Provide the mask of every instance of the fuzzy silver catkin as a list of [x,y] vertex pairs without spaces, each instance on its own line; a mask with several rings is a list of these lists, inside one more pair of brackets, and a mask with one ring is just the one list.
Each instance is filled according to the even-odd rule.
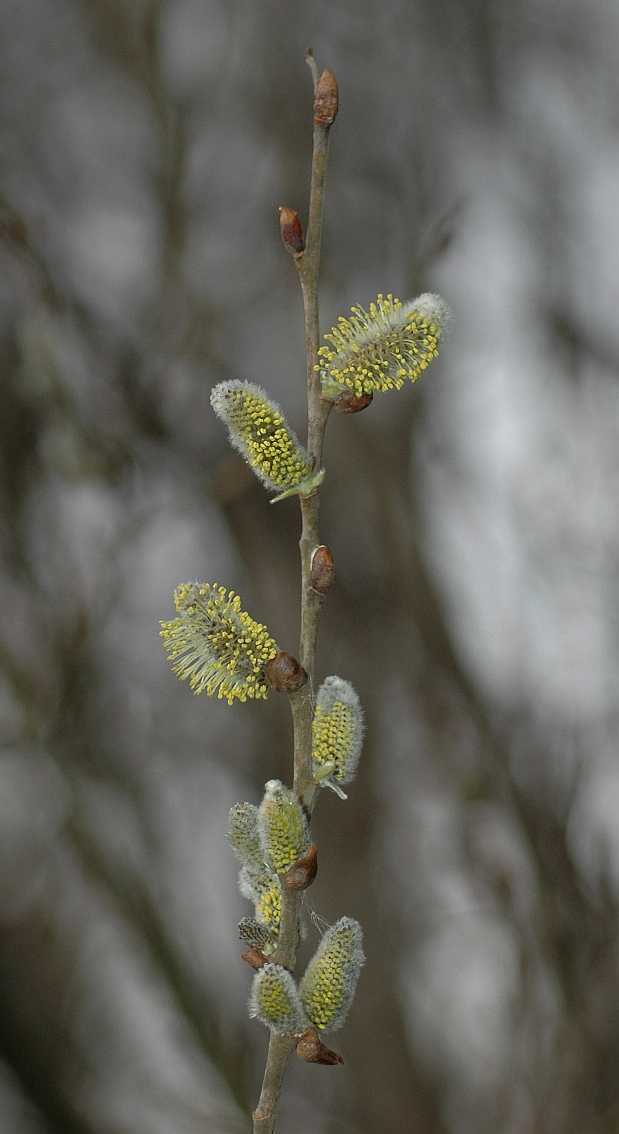
[[358,696],[351,683],[333,674],[326,678],[318,691],[312,729],[313,739],[313,768],[316,781],[331,786],[350,783],[356,775],[363,742],[363,714]]
[[308,1028],[308,1021],[302,1006],[294,979],[288,970],[274,963],[268,963],[256,972],[252,985],[249,1003],[249,1011],[250,1017],[258,1018],[263,1024],[278,1034],[300,1034]]
[[287,423],[280,408],[259,385],[239,380],[221,382],[211,391],[211,404],[215,413],[227,426],[231,445],[238,450],[268,490],[280,492],[295,488],[312,475],[312,464],[308,455]]
[[270,930],[275,937],[279,932],[281,913],[281,885],[278,875],[265,866],[259,871],[255,871],[243,866],[239,874],[239,888],[242,895],[254,903],[254,907],[256,920]]
[[308,824],[302,809],[293,792],[278,780],[270,780],[265,786],[265,793],[258,812],[258,828],[264,857],[277,873],[284,873],[302,856],[309,846]]
[[250,803],[246,802],[240,802],[233,805],[229,812],[228,838],[236,856],[240,863],[255,871],[261,871],[264,867],[264,858],[258,828],[258,808]]

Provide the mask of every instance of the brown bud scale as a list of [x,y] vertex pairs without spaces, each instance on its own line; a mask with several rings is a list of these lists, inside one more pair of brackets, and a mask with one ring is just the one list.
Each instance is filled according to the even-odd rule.
[[335,565],[332,553],[326,545],[320,545],[314,549],[311,557],[310,570],[310,582],[312,589],[320,594],[326,593],[331,587],[335,580]]
[[360,412],[369,406],[373,400],[373,395],[371,392],[357,396],[349,391],[345,391],[335,399],[334,406],[336,412],[343,414],[350,414]]
[[344,1063],[342,1056],[325,1046],[320,1039],[318,1033],[315,1028],[309,1028],[301,1037],[296,1046],[297,1056],[307,1062],[318,1063],[325,1065],[340,1065]]
[[302,687],[307,680],[307,673],[297,660],[285,651],[281,651],[268,662],[265,668],[266,679],[273,689],[277,691],[295,691]]
[[289,870],[284,877],[284,884],[288,890],[301,891],[307,889],[313,882],[317,874],[318,864],[318,860],[317,847],[312,843],[307,851]]
[[269,958],[262,953],[257,947],[250,947],[241,954],[241,959],[251,966],[255,970],[257,971],[269,962]]
[[316,87],[314,103],[314,121],[317,125],[329,126],[333,123],[338,112],[339,102],[339,96],[337,79],[331,70],[326,69],[321,74]]
[[280,207],[279,211],[280,231],[283,244],[287,251],[294,255],[298,255],[304,251],[305,247],[304,235],[302,225],[298,213],[293,209],[286,207]]

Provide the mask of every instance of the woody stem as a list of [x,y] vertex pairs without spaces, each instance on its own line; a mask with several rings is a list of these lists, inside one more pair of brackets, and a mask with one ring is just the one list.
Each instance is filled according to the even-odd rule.
[[[322,400],[320,378],[315,370],[319,343],[319,309],[318,294],[321,242],[329,136],[329,126],[314,123],[308,229],[304,252],[295,259],[301,287],[304,313],[306,363],[307,372],[308,450],[315,472],[321,468],[324,434],[332,403]],[[313,682],[320,611],[322,596],[312,589],[310,577],[312,552],[320,543],[318,531],[320,491],[319,487],[311,496],[300,497],[301,515],[300,557],[301,561],[301,605],[299,659],[309,677],[299,691],[289,693],[294,735],[294,791],[311,811],[315,789],[312,773]],[[287,1063],[294,1046],[294,1039],[271,1032],[261,1094],[253,1118],[253,1134],[274,1134],[277,1107]],[[296,961],[300,893],[283,887],[279,941],[273,959],[294,972]],[[318,67],[309,52],[306,60],[311,69],[315,88],[318,80]]]

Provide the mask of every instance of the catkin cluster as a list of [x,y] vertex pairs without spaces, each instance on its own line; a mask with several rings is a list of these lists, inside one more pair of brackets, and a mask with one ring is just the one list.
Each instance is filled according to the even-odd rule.
[[[195,691],[228,700],[265,699],[271,686],[296,691],[301,683],[282,682],[282,666],[269,665],[277,655],[293,664],[304,682],[307,676],[298,662],[281,652],[266,628],[242,609],[239,595],[216,583],[182,583],[175,591],[176,618],[161,622],[161,638],[173,671]],[[357,305],[325,335],[316,366],[325,400],[339,403],[348,396],[347,412],[367,407],[374,392],[401,388],[407,378],[414,382],[437,355],[449,312],[441,297],[429,293],[405,303],[390,293],[378,295],[367,310]],[[282,885],[295,889],[294,868],[310,849],[308,817],[295,794],[278,780],[269,780],[260,807],[243,801],[230,809],[228,836],[240,864],[239,889],[254,904],[254,918],[243,917],[238,927],[241,940],[268,956],[277,950],[282,908]],[[364,959],[361,926],[353,918],[342,917],[326,931],[298,987],[290,971],[267,960],[254,976],[249,1012],[276,1033],[299,1036],[310,1027],[322,1031],[341,1027],[349,1010]],[[288,425],[278,405],[253,383],[230,381],[219,383],[210,394],[213,410],[228,428],[229,439],[268,489],[282,496],[314,493],[323,476]],[[318,691],[312,725],[312,764],[314,781],[346,798],[341,788],[355,777],[362,746],[363,718],[358,696],[348,681],[330,675]],[[332,75],[316,104],[317,122],[331,123],[338,105]],[[302,229],[282,209],[282,232],[286,245],[299,257],[303,251]],[[312,588],[324,594],[333,580],[333,565],[321,544],[323,563],[313,567]],[[352,407],[352,396],[364,404]],[[329,1063],[340,1058],[329,1052]],[[315,874],[316,850],[312,848]]]
[[308,1024],[294,979],[288,970],[279,965],[270,963],[265,965],[256,973],[250,994],[249,1011],[251,1017],[255,1017],[278,1034],[300,1034],[307,1028]]
[[[242,895],[254,903],[255,921],[269,933],[269,943],[276,941],[281,917],[281,877],[305,852],[309,846],[309,831],[306,817],[293,792],[276,779],[265,784],[265,793],[259,809],[249,802],[236,803],[229,811],[228,838],[240,863],[239,886]],[[243,919],[243,940],[249,940],[248,919]]]
[[361,926],[354,919],[343,917],[326,931],[320,944],[309,964],[298,989],[289,971],[278,965],[267,964],[255,974],[250,999],[250,1015],[259,1018],[263,1024],[279,1034],[301,1034],[310,1024],[322,1032],[335,1030],[343,1025],[352,1003],[361,968],[364,962]]

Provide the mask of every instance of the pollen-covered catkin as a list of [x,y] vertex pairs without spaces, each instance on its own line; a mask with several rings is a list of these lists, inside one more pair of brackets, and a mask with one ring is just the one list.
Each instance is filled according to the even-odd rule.
[[308,455],[286,422],[279,406],[257,385],[239,380],[221,382],[211,391],[211,405],[218,417],[227,425],[231,444],[237,449],[269,490],[280,492],[300,487],[312,474],[312,464]]
[[294,979],[288,970],[274,963],[268,963],[258,970],[253,980],[249,1005],[249,1016],[257,1018],[266,1026],[278,1034],[301,1034],[309,1025],[303,1009]]
[[258,812],[258,826],[264,856],[277,873],[284,873],[299,859],[309,846],[308,824],[302,809],[294,793],[278,780],[270,780],[265,786],[265,793]]
[[187,680],[196,695],[205,692],[210,696],[216,695],[231,704],[234,700],[265,699],[270,688],[265,679],[265,666],[279,651],[265,626],[254,621],[248,613],[242,610],[240,596],[217,583],[183,583],[176,588],[174,597],[178,618],[160,622],[163,646],[174,671],[181,680]]
[[414,382],[438,354],[440,340],[448,319],[448,307],[439,295],[427,293],[404,303],[394,295],[380,293],[367,310],[360,306],[353,306],[348,317],[340,316],[337,323],[324,336],[325,344],[319,348],[317,367],[325,393],[334,397],[343,390],[351,390],[358,397],[375,392],[401,388],[407,378]]
[[365,959],[362,946],[362,928],[356,920],[344,916],[327,930],[302,979],[299,991],[304,1010],[313,1024],[322,1031],[335,1030],[343,1024],[353,1000],[361,967]]
[[316,782],[327,783],[332,780],[340,784],[350,783],[355,776],[361,752],[363,735],[363,715],[358,696],[350,683],[333,674],[325,679],[318,692],[313,721],[313,769]]

